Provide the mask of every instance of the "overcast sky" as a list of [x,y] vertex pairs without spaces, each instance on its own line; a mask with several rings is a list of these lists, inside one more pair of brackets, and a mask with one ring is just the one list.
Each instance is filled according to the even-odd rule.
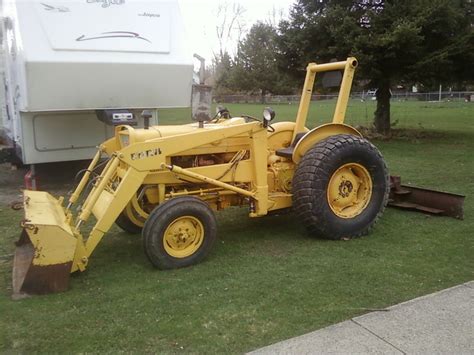
[[[218,19],[217,14],[220,4],[227,4],[230,17],[232,5],[235,3],[240,4],[245,10],[244,14],[242,18],[245,24],[247,31],[256,21],[268,21],[272,17],[272,13],[281,14],[287,17],[288,11],[295,0],[195,0],[179,0],[181,10],[185,23],[187,33],[190,43],[190,49],[194,52],[206,58],[206,62],[210,64],[214,53],[218,53],[219,49],[219,44],[216,33],[216,27],[222,23],[222,16]],[[230,41],[226,44],[227,50],[232,53],[235,49],[236,45],[236,39]]]

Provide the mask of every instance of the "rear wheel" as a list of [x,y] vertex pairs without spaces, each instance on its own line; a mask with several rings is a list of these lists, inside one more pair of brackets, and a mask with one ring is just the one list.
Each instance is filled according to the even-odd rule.
[[383,158],[377,148],[365,139],[350,135],[335,135],[319,142],[306,153],[297,168],[293,183],[293,205],[296,213],[311,234],[330,239],[339,239],[345,237],[356,237],[366,234],[382,214],[388,201],[389,185],[389,175]]
[[152,264],[159,269],[171,269],[189,266],[202,261],[209,253],[216,239],[217,225],[214,213],[206,203],[196,197],[177,197],[163,203],[154,209],[145,223],[142,233],[145,253]]

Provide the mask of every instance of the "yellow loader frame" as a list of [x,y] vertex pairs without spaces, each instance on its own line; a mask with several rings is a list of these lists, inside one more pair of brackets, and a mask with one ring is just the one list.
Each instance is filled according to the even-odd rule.
[[[333,135],[346,134],[361,136],[359,132],[344,121],[357,60],[351,57],[345,61],[323,64],[310,63],[307,67],[304,85],[297,115],[296,122],[281,122],[273,124],[270,130],[260,122],[243,117],[238,117],[205,124],[202,128],[195,123],[181,126],[155,126],[148,129],[135,129],[129,126],[117,126],[115,136],[101,145],[81,180],[64,207],[62,197],[57,199],[46,192],[36,191],[24,191],[25,218],[22,224],[23,230],[15,256],[13,275],[14,294],[37,294],[63,291],[68,288],[69,273],[85,270],[92,254],[104,235],[123,212],[136,226],[142,226],[150,211],[141,206],[137,195],[146,196],[147,203],[157,206],[177,196],[197,196],[216,210],[235,205],[249,205],[249,217],[266,216],[268,212],[288,208],[292,205],[291,181],[296,167],[304,155],[315,143]],[[306,129],[306,124],[316,73],[343,69],[343,76],[332,122],[310,130]],[[175,161],[212,161],[213,157],[223,158],[221,162],[181,166]],[[78,216],[73,216],[72,207],[81,200],[81,195],[88,187],[92,187],[83,201]],[[99,176],[93,176],[104,154],[110,157]],[[92,214],[96,221],[86,238],[82,231]]]

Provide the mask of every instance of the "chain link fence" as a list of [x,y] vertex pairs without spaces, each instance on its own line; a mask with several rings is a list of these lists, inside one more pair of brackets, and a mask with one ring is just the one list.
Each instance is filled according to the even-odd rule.
[[[436,92],[417,93],[407,92],[392,92],[392,100],[403,101],[424,101],[428,102],[443,101],[474,102],[474,91],[440,91]],[[266,95],[263,99],[261,95],[222,95],[218,96],[215,96],[214,101],[218,103],[230,103],[267,104],[282,104],[289,103],[291,104],[300,102],[300,95]],[[372,89],[368,91],[356,92],[351,93],[351,99],[370,100],[375,100],[375,93]],[[313,101],[337,100],[338,94],[321,95],[316,94],[311,96]]]

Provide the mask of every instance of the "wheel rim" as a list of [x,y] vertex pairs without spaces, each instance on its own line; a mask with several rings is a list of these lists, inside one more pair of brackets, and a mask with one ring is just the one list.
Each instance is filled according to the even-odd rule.
[[328,203],[332,211],[339,217],[348,219],[356,216],[363,212],[369,203],[372,193],[372,180],[370,174],[366,168],[359,164],[355,163],[348,163],[337,169],[332,175],[328,185],[327,194]]
[[125,213],[132,223],[141,228],[145,227],[144,226],[145,221],[148,219],[149,215],[142,207],[141,204],[144,202],[139,201],[136,194],[131,198],[131,202],[127,205],[125,209]]
[[138,200],[137,196],[135,195],[134,195],[131,200],[131,204],[132,204],[134,210],[135,210],[139,217],[143,218],[144,220],[148,219],[149,215],[143,208],[142,206],[143,202]]
[[176,219],[165,229],[163,242],[165,251],[171,256],[177,258],[185,258],[195,253],[201,245],[204,239],[204,228],[201,222],[196,218],[192,216],[184,216]]

